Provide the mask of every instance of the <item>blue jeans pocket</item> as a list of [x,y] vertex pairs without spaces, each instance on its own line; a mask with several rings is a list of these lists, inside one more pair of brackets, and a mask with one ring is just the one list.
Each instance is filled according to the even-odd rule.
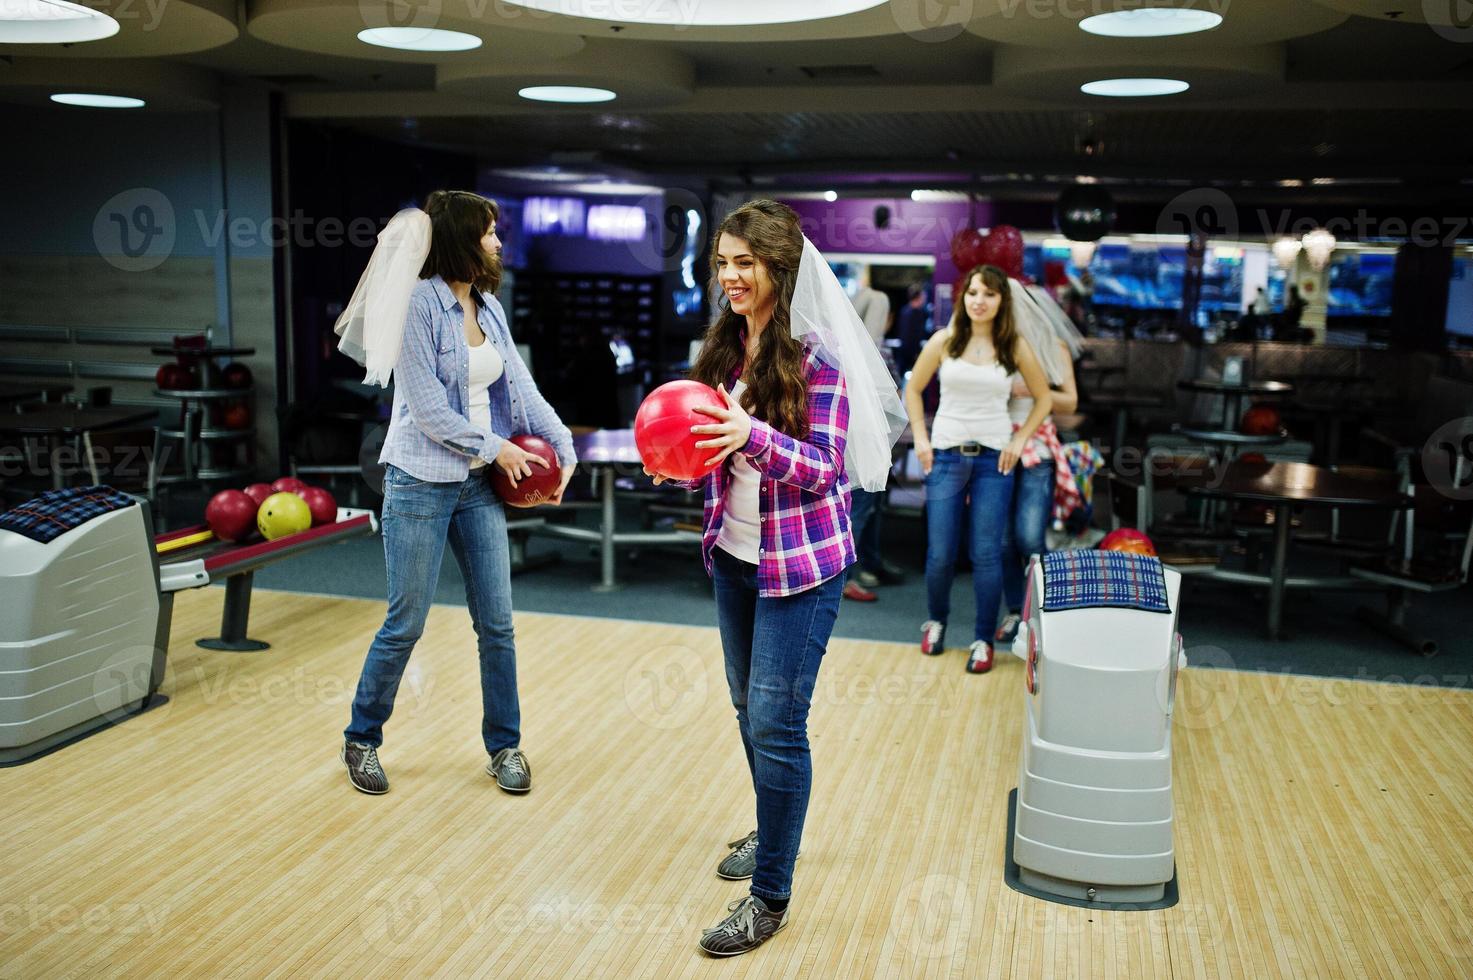
[[391,515],[409,517],[430,518],[435,516],[438,508],[432,492],[434,485],[429,481],[418,480],[398,467],[388,463],[385,470],[384,487],[384,516]]

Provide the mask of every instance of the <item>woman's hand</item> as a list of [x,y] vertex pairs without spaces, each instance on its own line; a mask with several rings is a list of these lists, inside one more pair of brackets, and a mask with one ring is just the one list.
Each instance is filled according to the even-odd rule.
[[915,443],[914,449],[924,475],[929,475],[934,465],[934,453],[931,445],[927,439],[922,439]]
[[723,384],[716,389],[726,404],[725,408],[698,406],[693,410],[718,420],[717,423],[691,426],[692,434],[713,435],[717,437],[695,442],[696,448],[718,450],[715,456],[705,462],[706,466],[719,465],[732,453],[744,446],[750,438],[752,423],[751,417],[725,389]]
[[651,477],[653,481],[653,485],[658,486],[667,481],[666,477],[651,470],[647,466],[643,467],[643,471],[646,475]]
[[999,456],[998,465],[999,472],[1008,475],[1017,464],[1026,445],[1026,440],[1015,435],[1001,452]]
[[539,456],[526,451],[509,439],[504,439],[495,459],[495,463],[510,480],[514,488],[519,481],[532,475],[531,465],[534,463],[548,469],[549,464]]
[[566,488],[569,484],[576,469],[576,464],[562,469],[561,477],[559,486],[556,493],[546,502],[551,505],[561,505],[563,498],[563,494]]

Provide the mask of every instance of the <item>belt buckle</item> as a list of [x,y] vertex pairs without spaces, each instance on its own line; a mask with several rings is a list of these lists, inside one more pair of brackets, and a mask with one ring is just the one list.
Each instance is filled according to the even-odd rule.
[[959,448],[962,456],[971,457],[975,457],[980,455],[983,448],[980,443],[971,442],[963,443]]

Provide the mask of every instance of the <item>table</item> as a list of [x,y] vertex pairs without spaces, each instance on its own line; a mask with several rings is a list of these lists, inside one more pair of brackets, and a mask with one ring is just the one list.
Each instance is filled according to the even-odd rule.
[[615,547],[619,545],[650,544],[701,544],[701,534],[685,531],[618,531],[615,504],[615,480],[622,473],[646,479],[632,429],[596,430],[573,438],[579,466],[586,467],[594,473],[599,489],[600,522],[598,530],[549,523],[533,529],[534,533],[548,534],[567,539],[597,543],[600,549],[601,577],[594,591],[612,591],[618,588],[615,571]]
[[1287,572],[1288,548],[1292,534],[1292,511],[1295,506],[1373,507],[1398,508],[1409,506],[1409,498],[1397,487],[1395,474],[1387,472],[1385,480],[1345,475],[1306,463],[1250,463],[1239,460],[1228,464],[1222,473],[1183,477],[1177,487],[1187,493],[1206,497],[1272,505],[1274,512],[1274,549],[1270,575],[1213,568],[1200,573],[1206,578],[1269,587],[1267,626],[1270,639],[1281,640],[1283,599],[1286,588],[1366,588],[1365,580],[1348,577],[1288,577]]
[[1256,435],[1244,433],[1235,430],[1217,429],[1193,425],[1179,425],[1173,425],[1173,431],[1192,440],[1220,449],[1224,458],[1232,458],[1232,450],[1237,449],[1278,445],[1286,441],[1288,437],[1286,433],[1281,432],[1270,435]]
[[53,487],[60,490],[64,485],[62,468],[57,461],[61,440],[65,437],[81,436],[84,455],[93,484],[101,482],[92,450],[90,432],[121,427],[152,420],[157,414],[157,409],[116,407],[92,408],[75,406],[55,405],[24,413],[10,414],[0,413],[0,432],[46,438],[48,446]]
[[1142,407],[1154,407],[1162,404],[1161,397],[1139,393],[1104,391],[1106,392],[1083,393],[1083,403],[1080,407],[1086,410],[1105,409],[1113,412],[1113,441],[1110,447],[1112,451],[1118,451],[1124,444],[1128,423],[1128,416],[1131,408]]
[[0,404],[11,404],[18,405],[25,402],[37,400],[50,403],[56,400],[62,395],[73,391],[71,384],[46,382],[0,382]]
[[1257,397],[1292,397],[1296,389],[1292,383],[1269,380],[1253,382],[1227,383],[1219,379],[1199,378],[1178,382],[1179,389],[1200,393],[1219,394],[1224,397],[1223,429],[1230,429],[1236,425],[1242,414],[1241,402],[1244,395]]

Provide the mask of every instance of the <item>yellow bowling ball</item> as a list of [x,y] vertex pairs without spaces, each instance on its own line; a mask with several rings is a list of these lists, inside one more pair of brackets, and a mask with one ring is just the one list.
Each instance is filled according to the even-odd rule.
[[278,492],[267,497],[261,504],[257,513],[257,526],[264,538],[273,540],[309,529],[312,523],[310,507],[299,495],[289,492]]

